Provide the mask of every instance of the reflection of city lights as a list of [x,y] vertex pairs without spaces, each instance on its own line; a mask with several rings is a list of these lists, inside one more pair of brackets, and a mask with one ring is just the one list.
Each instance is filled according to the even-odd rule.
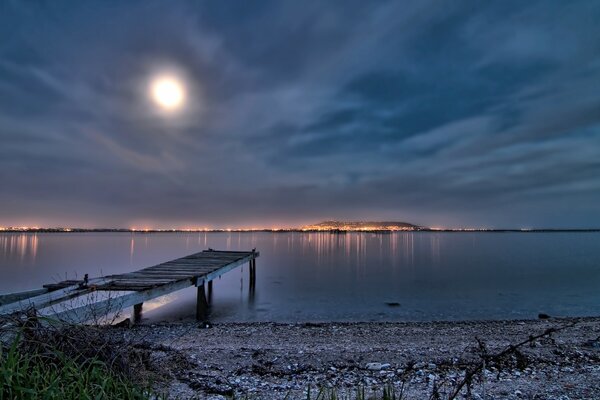
[[0,251],[4,254],[17,256],[20,260],[22,262],[28,259],[35,261],[38,249],[38,238],[37,234],[20,234],[16,235],[10,234],[0,235]]

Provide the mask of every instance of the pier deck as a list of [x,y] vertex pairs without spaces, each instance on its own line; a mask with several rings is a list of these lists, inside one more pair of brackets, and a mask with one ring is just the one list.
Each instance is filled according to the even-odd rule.
[[205,318],[208,306],[205,293],[205,283],[212,292],[212,280],[233,269],[246,263],[249,264],[250,289],[254,291],[256,259],[260,254],[255,251],[218,251],[209,249],[191,255],[132,272],[91,279],[86,278],[81,281],[66,281],[44,285],[43,289],[0,295],[0,315],[16,313],[34,309],[40,315],[75,323],[96,320],[101,316],[121,311],[125,307],[134,306],[134,319],[139,319],[143,302],[192,286],[198,287],[197,312],[197,319]]

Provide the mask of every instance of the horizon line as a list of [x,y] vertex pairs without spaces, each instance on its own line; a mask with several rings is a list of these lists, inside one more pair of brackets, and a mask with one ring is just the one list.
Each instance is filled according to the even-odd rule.
[[102,227],[92,228],[68,227],[47,227],[9,226],[7,227],[0,227],[0,233],[14,233],[37,232],[44,233],[111,232],[134,233],[200,233],[237,232],[239,233],[248,232],[338,232],[417,232],[421,231],[428,232],[578,232],[592,232],[596,231],[600,232],[600,227],[584,228],[555,228],[549,227],[527,228],[495,228],[487,227],[483,228],[461,227],[436,227],[418,226],[396,229],[385,227],[378,228],[374,227],[350,229],[328,228],[283,227],[274,227],[268,228],[264,227],[246,228],[113,228]]

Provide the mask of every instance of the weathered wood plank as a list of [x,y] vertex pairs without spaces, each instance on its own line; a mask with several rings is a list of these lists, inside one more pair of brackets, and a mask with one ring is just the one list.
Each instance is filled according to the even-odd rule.
[[183,272],[194,271],[200,271],[209,272],[220,268],[224,265],[226,265],[229,263],[224,263],[220,265],[212,267],[194,266],[184,267],[186,266],[179,266],[154,268],[146,270],[140,271],[138,272],[152,272],[163,271],[174,272],[179,271]]
[[48,284],[43,285],[43,289],[44,287],[50,291],[61,289],[67,287],[84,283],[84,281],[82,280],[66,280],[64,281]]
[[260,254],[257,252],[249,255],[245,257],[227,265],[223,267],[204,276],[198,278],[196,285],[197,286],[217,278],[221,275],[237,267],[238,266],[248,262],[256,257]]
[[180,263],[174,264],[166,264],[148,268],[143,270],[164,269],[174,269],[181,268],[179,269],[200,268],[211,269],[220,268],[221,266],[230,262],[234,262],[235,260],[231,261],[224,262],[211,264],[178,264]]
[[180,290],[191,286],[192,282],[189,280],[185,281],[179,281],[174,283],[153,288],[142,291],[135,291],[116,298],[103,300],[93,304],[93,308],[88,305],[84,305],[76,307],[57,313],[51,313],[49,314],[58,320],[73,323],[79,323],[87,321],[94,318],[98,315],[105,315],[118,312],[125,308]]
[[146,271],[142,273],[130,273],[122,275],[120,278],[126,278],[130,279],[131,278],[135,279],[149,277],[147,278],[167,279],[191,277],[195,275],[189,272],[181,273],[159,272],[154,272]]
[[41,295],[50,292],[46,287],[41,289],[36,289],[19,292],[10,293],[2,295],[0,295],[0,306],[20,301],[33,297]]
[[31,307],[38,309],[42,308],[77,297],[92,291],[94,286],[105,282],[105,278],[96,278],[89,281],[87,289],[80,289],[78,285],[70,286],[59,290],[53,291],[33,297],[28,298],[15,302],[0,307],[0,314],[8,314],[14,312],[21,311]]

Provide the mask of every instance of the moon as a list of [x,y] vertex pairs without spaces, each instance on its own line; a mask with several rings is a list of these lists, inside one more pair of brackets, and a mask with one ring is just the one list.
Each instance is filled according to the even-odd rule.
[[165,111],[172,112],[182,108],[185,102],[186,94],[184,83],[181,80],[174,76],[164,75],[152,79],[150,87],[150,91],[151,97],[155,104],[161,109]]

